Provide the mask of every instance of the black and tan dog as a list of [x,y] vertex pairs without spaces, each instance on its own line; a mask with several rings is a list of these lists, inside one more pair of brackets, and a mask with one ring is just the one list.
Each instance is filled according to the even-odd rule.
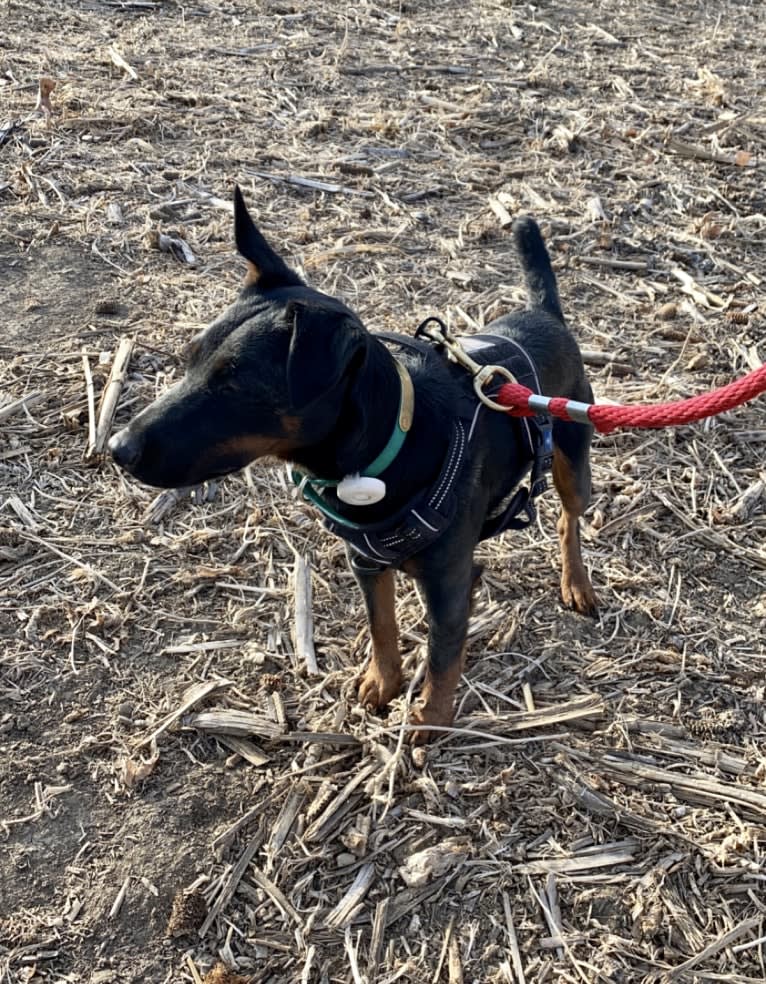
[[[422,741],[453,721],[453,696],[462,671],[472,589],[479,571],[473,564],[474,547],[488,529],[488,520],[529,470],[534,456],[524,422],[484,408],[466,413],[468,375],[432,347],[373,336],[345,304],[306,285],[267,243],[253,223],[236,188],[235,231],[237,248],[248,264],[248,275],[237,301],[189,344],[185,377],[111,438],[110,449],[117,464],[141,481],[157,487],[181,487],[236,471],[255,459],[268,455],[292,462],[306,475],[319,478],[313,497],[324,504],[330,527],[350,539],[349,554],[366,603],[372,639],[372,658],[360,681],[359,696],[364,705],[381,709],[398,693],[402,680],[394,597],[394,568],[399,567],[418,580],[426,601],[429,621],[428,664],[420,701],[412,713],[413,740]],[[525,217],[514,224],[514,238],[527,283],[529,310],[499,318],[488,327],[485,345],[490,360],[503,339],[531,358],[541,393],[587,402],[593,399],[576,342],[564,324],[553,271],[536,223]],[[593,613],[597,601],[581,559],[578,522],[590,500],[590,426],[558,422],[553,424],[553,479],[563,507],[558,526],[562,552],[561,589],[564,603],[582,613]],[[378,484],[369,504],[355,505],[353,476],[375,475]],[[343,496],[336,485],[351,476],[352,496]]]

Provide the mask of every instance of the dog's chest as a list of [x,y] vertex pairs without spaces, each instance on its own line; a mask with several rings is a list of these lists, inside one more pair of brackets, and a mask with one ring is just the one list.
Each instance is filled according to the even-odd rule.
[[[434,482],[386,520],[354,527],[325,518],[328,529],[348,542],[352,549],[352,562],[363,571],[398,566],[433,543],[454,521],[463,485],[467,481],[479,457],[480,436],[487,422],[487,415],[499,413],[481,404],[474,391],[470,374],[453,363],[447,363],[448,370],[458,384],[454,391],[450,442],[440,473]],[[545,471],[550,467],[551,445],[550,422],[542,419],[513,421],[506,417],[509,426],[507,439],[519,442],[518,468],[491,503],[488,517],[481,532],[482,540],[507,530],[527,526],[534,517],[533,499],[545,489]],[[539,382],[536,367],[523,348],[516,341],[497,335],[484,334],[461,339],[462,346],[478,364],[504,366],[520,383],[539,393]],[[401,336],[385,336],[385,341],[393,348],[415,351],[425,358],[426,368],[438,359],[443,372],[446,359],[429,344]],[[516,487],[531,468],[530,488]],[[503,381],[500,377],[496,387],[490,385],[488,395],[494,395]]]

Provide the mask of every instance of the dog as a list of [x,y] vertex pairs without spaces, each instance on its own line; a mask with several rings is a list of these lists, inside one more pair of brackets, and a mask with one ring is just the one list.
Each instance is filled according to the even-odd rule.
[[[383,709],[401,689],[402,674],[396,618],[394,569],[401,569],[416,579],[426,602],[429,629],[427,666],[421,694],[410,715],[411,741],[422,744],[453,723],[455,693],[464,665],[467,627],[473,589],[481,572],[472,559],[478,541],[496,531],[520,482],[540,458],[528,423],[482,406],[472,393],[469,374],[428,341],[371,334],[346,304],[311,287],[271,247],[251,219],[239,188],[234,191],[235,246],[248,265],[245,281],[237,300],[187,345],[185,377],[111,438],[109,448],[116,464],[140,481],[161,488],[188,486],[240,470],[255,459],[270,457],[293,463],[297,480],[324,512],[328,527],[348,540],[347,550],[366,606],[372,643],[371,659],[359,682],[359,700],[370,709]],[[526,282],[528,309],[493,320],[479,340],[465,339],[486,362],[508,347],[542,394],[593,402],[578,345],[564,322],[554,272],[537,224],[524,216],[514,222],[513,237]],[[594,614],[598,602],[581,557],[579,521],[590,501],[590,425],[557,420],[548,426],[553,480],[562,505],[558,526],[562,558],[561,591],[564,604],[583,614]],[[510,513],[522,512],[517,500]]]

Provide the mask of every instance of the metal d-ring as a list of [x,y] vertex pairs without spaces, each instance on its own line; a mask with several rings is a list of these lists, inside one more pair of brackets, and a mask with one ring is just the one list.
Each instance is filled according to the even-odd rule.
[[513,374],[504,366],[490,365],[486,365],[476,372],[473,379],[474,391],[481,402],[486,406],[494,410],[504,412],[508,412],[509,406],[501,404],[485,394],[484,389],[497,375],[503,376],[507,383],[518,383]]

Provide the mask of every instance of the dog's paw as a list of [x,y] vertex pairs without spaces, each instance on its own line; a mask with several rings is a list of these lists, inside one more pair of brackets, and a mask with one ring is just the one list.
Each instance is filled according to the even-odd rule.
[[417,705],[412,711],[409,718],[409,723],[413,728],[408,737],[411,744],[418,746],[432,741],[441,736],[442,732],[431,728],[446,728],[452,725],[454,718],[454,708],[451,700],[449,705],[428,703]]
[[359,701],[362,706],[375,710],[385,707],[399,693],[403,678],[400,670],[391,670],[386,673],[381,670],[377,663],[372,662],[363,675],[359,683],[358,694]]
[[563,604],[567,607],[573,609],[580,614],[588,616],[596,616],[598,611],[598,598],[586,574],[583,573],[581,577],[567,576],[562,577],[561,586],[561,593]]

